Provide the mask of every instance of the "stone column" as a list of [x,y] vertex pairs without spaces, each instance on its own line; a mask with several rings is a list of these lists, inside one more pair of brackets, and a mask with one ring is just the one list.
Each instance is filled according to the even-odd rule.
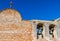
[[31,41],[37,41],[37,37],[36,28],[36,22],[34,22],[36,21],[32,22],[32,30],[33,40]]
[[50,40],[49,37],[49,23],[45,23],[45,39],[49,41]]
[[57,37],[58,41],[60,41],[60,24],[58,22],[56,29],[57,29],[56,33],[57,31]]

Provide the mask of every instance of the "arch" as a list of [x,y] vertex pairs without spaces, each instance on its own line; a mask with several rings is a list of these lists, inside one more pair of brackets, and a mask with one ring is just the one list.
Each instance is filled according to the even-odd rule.
[[51,37],[54,37],[54,33],[53,35],[55,25],[54,24],[50,24],[49,27],[49,34],[53,36]]
[[43,29],[43,23],[38,23],[37,26],[37,38],[38,40],[40,34],[41,35],[43,39],[43,33],[42,35]]

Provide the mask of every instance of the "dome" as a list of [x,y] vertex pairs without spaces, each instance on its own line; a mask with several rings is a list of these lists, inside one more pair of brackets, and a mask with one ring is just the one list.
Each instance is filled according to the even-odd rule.
[[3,21],[7,20],[10,21],[14,20],[17,21],[15,20],[20,21],[22,20],[21,16],[19,12],[13,9],[5,9],[1,11],[0,12],[0,21],[5,20]]

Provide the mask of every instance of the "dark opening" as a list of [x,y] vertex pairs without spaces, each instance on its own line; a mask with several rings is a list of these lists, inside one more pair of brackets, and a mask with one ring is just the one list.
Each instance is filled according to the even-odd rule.
[[55,25],[53,24],[52,23],[49,27],[49,34],[52,35],[53,38],[55,36],[53,34]]
[[41,35],[43,38],[43,33],[42,35],[43,29],[43,25],[44,24],[41,23],[37,24],[37,40],[39,38],[38,35]]

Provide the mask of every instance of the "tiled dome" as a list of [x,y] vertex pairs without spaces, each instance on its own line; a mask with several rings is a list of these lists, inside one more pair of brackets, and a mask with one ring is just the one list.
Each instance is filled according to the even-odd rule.
[[21,16],[19,12],[13,9],[5,9],[1,11],[0,12],[0,22],[3,21],[21,21],[22,20]]

